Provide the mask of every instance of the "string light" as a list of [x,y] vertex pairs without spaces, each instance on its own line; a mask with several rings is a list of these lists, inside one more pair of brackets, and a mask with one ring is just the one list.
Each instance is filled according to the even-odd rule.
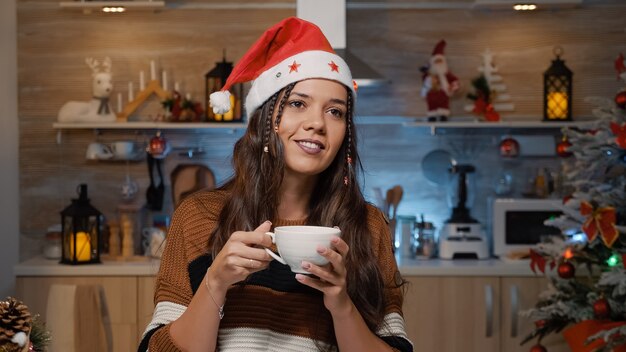
[[565,259],[570,259],[574,257],[574,254],[571,248],[567,248],[564,253],[563,256]]
[[609,267],[613,267],[619,264],[619,257],[618,255],[614,253],[606,260],[606,262]]

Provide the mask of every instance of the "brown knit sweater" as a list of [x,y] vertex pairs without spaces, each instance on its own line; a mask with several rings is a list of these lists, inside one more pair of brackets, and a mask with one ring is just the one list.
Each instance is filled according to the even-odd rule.
[[[218,335],[218,351],[317,351],[320,346],[332,346],[334,342],[331,316],[324,306],[322,293],[299,283],[288,266],[273,261],[267,269],[251,275],[245,284],[235,285],[229,289],[224,309],[225,315],[220,324]],[[183,201],[174,214],[156,283],[155,296],[155,312],[139,347],[139,351],[178,351],[169,334],[170,323],[182,315],[202,281],[212,259],[207,249],[210,235],[214,229],[227,196],[225,191],[198,192]],[[368,225],[373,235],[373,251],[378,260],[385,283],[386,314],[384,323],[376,334],[393,348],[400,351],[412,351],[412,346],[405,333],[401,309],[402,305],[402,292],[394,283],[398,274],[396,262],[392,252],[389,229],[383,214],[373,206],[368,206]],[[272,226],[301,225],[304,221],[276,220]]]

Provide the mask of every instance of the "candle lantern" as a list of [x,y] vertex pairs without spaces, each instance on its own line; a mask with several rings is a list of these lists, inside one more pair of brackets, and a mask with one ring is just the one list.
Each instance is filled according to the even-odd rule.
[[562,48],[558,47],[554,49],[556,58],[548,69],[544,72],[544,100],[543,109],[544,121],[572,121],[572,71],[566,66],[564,61],[559,58],[563,52]]
[[101,236],[100,235],[100,219],[102,214],[90,204],[87,193],[87,184],[81,184],[78,189],[79,199],[72,199],[72,203],[61,212],[62,236],[62,252],[61,263],[74,265],[79,264],[100,263]]
[[217,62],[215,67],[207,73],[205,75],[205,109],[207,121],[212,122],[240,122],[243,118],[241,102],[243,97],[243,84],[236,84],[232,86],[230,90],[231,110],[223,114],[214,114],[212,109],[210,106],[210,94],[220,90],[226,82],[233,69],[233,65],[231,62],[227,62],[224,55],[222,62]]

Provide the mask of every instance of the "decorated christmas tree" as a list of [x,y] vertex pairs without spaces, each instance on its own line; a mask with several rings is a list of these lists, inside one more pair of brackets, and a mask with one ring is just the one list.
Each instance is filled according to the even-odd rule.
[[[538,304],[532,309],[523,313],[535,322],[535,329],[523,342],[537,340],[531,351],[548,351],[541,343],[542,338],[549,334],[562,332],[572,351],[626,351],[626,88],[618,93],[613,100],[596,98],[587,99],[597,106],[593,112],[596,119],[585,129],[569,128],[563,130],[564,136],[571,145],[566,149],[574,155],[564,160],[563,165],[567,184],[571,190],[563,201],[563,215],[545,222],[562,230],[562,237],[550,237],[531,250],[531,269],[545,274],[548,279],[548,290],[540,295]],[[619,77],[626,81],[626,68],[621,54],[615,64]]]

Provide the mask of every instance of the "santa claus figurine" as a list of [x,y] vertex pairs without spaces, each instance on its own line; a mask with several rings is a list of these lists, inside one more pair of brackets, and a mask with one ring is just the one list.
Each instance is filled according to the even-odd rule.
[[444,53],[446,42],[442,39],[435,47],[432,53],[428,66],[422,69],[424,74],[423,79],[424,80],[421,95],[426,98],[428,121],[447,121],[450,114],[449,103],[450,98],[459,88],[458,77],[449,72],[447,62]]

